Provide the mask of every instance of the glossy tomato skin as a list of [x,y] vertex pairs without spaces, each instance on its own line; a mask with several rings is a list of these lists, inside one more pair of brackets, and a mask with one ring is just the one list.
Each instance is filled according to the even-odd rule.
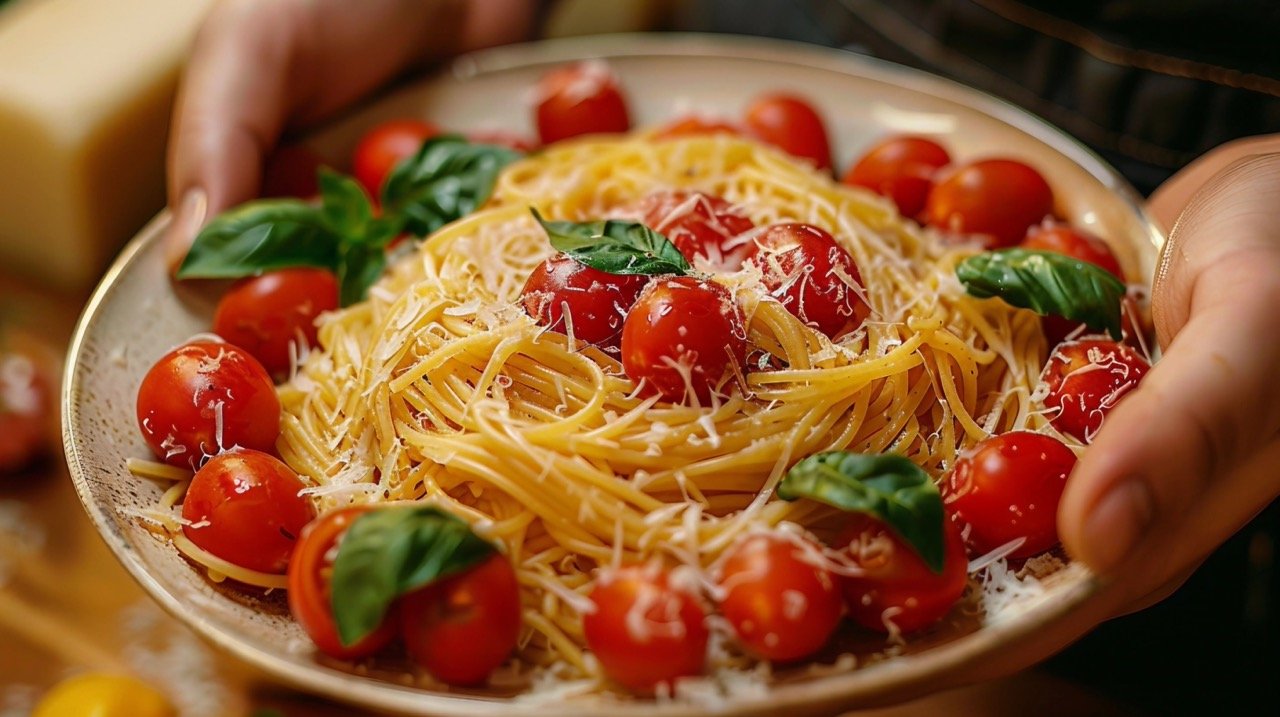
[[1124,282],[1124,276],[1117,258],[1102,239],[1082,229],[1058,222],[1045,222],[1031,228],[1022,243],[1023,248],[1057,253],[1090,263],[1104,269]]
[[967,582],[968,563],[960,530],[950,519],[944,519],[944,565],[941,573],[934,573],[914,549],[877,518],[861,513],[849,513],[849,520],[835,541],[836,548],[847,552],[864,571],[860,576],[841,576],[841,587],[850,619],[864,627],[877,632],[890,632],[889,622],[903,633],[912,633],[926,628],[946,616],[963,595]]
[[830,145],[824,122],[815,108],[807,101],[799,96],[783,93],[775,93],[762,96],[753,101],[747,108],[744,122],[747,132],[758,140],[773,145],[794,156],[811,161],[818,169],[829,170],[832,166]]
[[376,126],[363,135],[353,152],[352,173],[373,199],[377,197],[386,178],[400,161],[415,154],[426,140],[441,133],[441,129],[432,123],[413,119],[402,119],[389,121]]
[[820,551],[805,538],[765,534],[750,535],[731,550],[723,564],[719,584],[724,592],[720,605],[721,612],[733,627],[738,639],[747,650],[759,657],[777,662],[793,661],[810,655],[824,646],[839,623],[843,609],[843,600],[832,574],[819,562]]
[[733,272],[739,270],[744,262],[756,254],[757,248],[749,233],[755,228],[754,223],[743,213],[722,198],[704,193],[678,190],[651,194],[640,201],[637,208],[645,225],[667,237],[690,263],[698,266],[700,262],[717,271]]
[[141,431],[149,447],[162,461],[176,466],[197,469],[211,456],[234,446],[265,451],[272,450],[279,433],[281,407],[270,378],[262,365],[247,352],[230,344],[210,341],[196,341],[177,348],[157,361],[144,377],[138,392],[137,417]]
[[526,312],[540,324],[560,333],[568,334],[570,322],[575,338],[605,348],[616,348],[620,341],[620,335],[625,317],[642,290],[651,281],[649,276],[612,274],[589,267],[562,253],[549,258],[533,270],[522,292],[521,301]]
[[1045,401],[1046,408],[1059,410],[1051,420],[1055,428],[1088,444],[1103,424],[1107,413],[1130,391],[1136,387],[1151,367],[1131,346],[1104,339],[1086,339],[1060,344],[1050,356],[1041,378],[1049,387],[1049,394]]
[[298,538],[305,526],[316,517],[315,511],[309,500],[298,494],[306,486],[295,472],[277,458],[255,450],[237,449],[213,457],[193,478],[182,503],[183,534],[200,548],[238,566],[266,573],[285,574]]
[[1015,160],[997,158],[976,161],[959,166],[933,187],[928,196],[924,212],[927,223],[953,235],[975,235],[987,249],[1011,247],[1022,241],[1030,227],[1053,214],[1054,202],[1052,190],[1041,174],[1030,166]]
[[299,267],[278,270],[238,281],[219,301],[213,321],[214,332],[233,344],[249,352],[275,377],[286,377],[292,368],[293,356],[300,357],[306,350],[318,346],[316,320],[320,314],[338,309],[339,299],[338,281],[333,273],[323,269]]
[[926,138],[913,136],[894,136],[877,143],[852,166],[842,179],[843,183],[864,188],[891,199],[904,217],[915,218],[922,211],[938,170],[952,162],[948,152],[939,144]]
[[[587,645],[609,677],[629,690],[640,693],[650,693],[660,684],[670,684],[679,678],[700,675],[704,668],[709,633],[705,624],[706,614],[696,597],[683,589],[670,585],[668,574],[658,566],[632,566],[607,572],[598,579],[588,596],[595,606],[595,610],[584,615],[583,626]],[[633,612],[640,613],[642,620],[634,620]]]
[[369,504],[341,508],[326,513],[313,520],[302,530],[299,543],[293,551],[288,567],[288,603],[293,616],[322,653],[338,659],[353,660],[370,656],[387,646],[397,634],[398,625],[393,613],[373,632],[353,645],[344,646],[339,638],[331,607],[330,576],[336,553],[333,549],[340,541],[356,518],[374,509]]
[[616,78],[603,62],[583,62],[557,68],[543,77],[537,87],[538,102],[534,113],[540,141],[543,145],[582,135],[626,132],[631,128],[627,105]]
[[451,685],[468,686],[483,684],[494,670],[501,666],[515,649],[521,628],[521,607],[517,578],[509,560],[501,554],[496,554],[479,565],[422,588],[403,597],[401,602],[402,636],[410,656],[436,678]]
[[695,114],[676,119],[658,129],[652,137],[656,140],[663,140],[720,134],[739,136],[744,132],[741,127],[719,119]]
[[763,281],[770,294],[800,320],[831,338],[835,338],[846,329],[858,327],[869,316],[869,308],[858,293],[863,288],[860,273],[851,255],[825,230],[809,224],[788,223],[770,226],[757,235],[755,241],[760,251],[753,261],[761,269]]
[[957,460],[942,486],[945,503],[959,522],[970,526],[968,541],[976,555],[982,555],[1021,537],[1026,541],[1009,556],[1015,558],[1027,558],[1047,550],[1059,543],[1056,522],[1058,505],[1068,477],[1076,463],[1076,456],[1067,446],[1053,437],[1026,431],[1017,431],[993,436],[979,443]]
[[[621,346],[624,371],[634,383],[644,381],[650,393],[658,392],[665,400],[678,403],[688,399],[687,394],[690,388],[701,406],[709,403],[713,386],[719,385],[732,365],[741,371],[745,362],[746,334],[742,313],[731,293],[718,283],[692,277],[656,278],[642,292],[624,321]],[[688,381],[681,374],[687,369]]]

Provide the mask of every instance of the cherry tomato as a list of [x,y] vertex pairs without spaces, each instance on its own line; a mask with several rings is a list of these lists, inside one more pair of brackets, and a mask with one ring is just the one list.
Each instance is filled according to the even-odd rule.
[[218,304],[213,323],[214,331],[229,342],[249,352],[273,375],[279,377],[287,376],[296,357],[301,357],[305,351],[318,345],[316,321],[319,314],[338,309],[339,290],[336,277],[329,271],[313,268],[288,268],[241,280],[224,295]]
[[1150,368],[1150,364],[1129,346],[1108,340],[1082,340],[1060,344],[1049,358],[1041,378],[1049,386],[1049,394],[1045,401],[1046,407],[1060,410],[1051,422],[1061,432],[1089,444],[1102,425],[1106,415],[1129,391],[1136,387]]
[[961,235],[978,235],[987,249],[1013,246],[1021,242],[1029,228],[1053,213],[1053,193],[1047,182],[1036,170],[1021,162],[1007,159],[988,159],[962,165],[948,175],[930,191],[925,208],[925,222],[944,231]]
[[880,632],[891,632],[890,624],[903,633],[916,632],[933,624],[948,614],[966,590],[968,564],[959,527],[949,519],[944,519],[944,565],[941,573],[934,573],[914,549],[876,517],[860,513],[851,513],[835,544],[840,550],[846,550],[865,573],[858,576],[841,576],[841,586],[850,618],[863,627]]
[[699,257],[715,269],[730,272],[740,269],[744,261],[756,253],[756,246],[748,234],[755,226],[751,220],[723,199],[699,192],[681,191],[671,191],[652,194],[640,201],[638,207],[645,225],[666,236],[691,264]]
[[653,135],[654,140],[665,140],[696,136],[720,134],[741,135],[743,131],[740,127],[718,119],[695,114],[676,119],[660,128]]
[[374,507],[367,505],[340,508],[321,515],[303,528],[298,545],[293,551],[288,566],[288,603],[292,614],[321,652],[339,659],[352,660],[370,656],[389,644],[399,628],[395,619],[387,619],[373,632],[353,645],[344,646],[339,637],[333,616],[331,604],[330,579],[337,546],[354,520]]
[[557,254],[547,259],[531,273],[522,292],[522,303],[526,312],[540,324],[568,335],[570,322],[575,337],[594,345],[609,348],[617,348],[625,316],[642,290],[651,281],[649,276],[612,274],[589,267],[564,254]]
[[538,148],[533,140],[515,133],[501,130],[478,130],[467,134],[470,142],[480,144],[489,144],[503,146],[524,153],[529,153]]
[[62,681],[49,691],[36,706],[30,717],[177,717],[178,712],[164,694],[147,684],[131,676],[108,674],[81,674]]
[[951,162],[950,156],[940,144],[922,137],[896,136],[885,139],[874,146],[851,167],[842,179],[845,184],[862,187],[891,199],[904,217],[916,217],[923,209],[937,171]]
[[792,539],[778,535],[757,534],[748,537],[734,548],[725,559],[719,583],[725,593],[720,605],[721,611],[746,649],[761,658],[776,661],[790,661],[811,655],[823,646],[839,624],[843,608],[843,601],[831,573],[812,557],[821,555],[815,545],[809,548],[799,541],[809,542],[800,536]]
[[371,197],[378,197],[383,182],[399,162],[415,154],[426,140],[441,133],[440,129],[432,123],[411,119],[389,121],[376,126],[363,135],[353,153],[353,175],[364,187]]
[[264,168],[261,197],[288,197],[308,199],[319,194],[318,179],[318,170],[324,164],[322,159],[304,145],[295,144],[278,147],[267,159]]
[[306,486],[295,472],[277,458],[255,450],[237,449],[215,456],[193,477],[182,504],[185,536],[199,547],[235,565],[265,573],[282,574],[286,572],[293,549],[302,530],[316,515],[311,502],[298,493]]
[[[1041,316],[1042,331],[1045,335],[1047,344],[1051,349],[1064,341],[1070,336],[1076,339],[1080,339],[1092,333],[1086,326],[1077,321],[1053,314]],[[1141,345],[1138,341],[1139,328],[1142,324],[1142,316],[1136,293],[1130,290],[1121,301],[1122,307],[1121,321],[1124,340],[1132,344]]]
[[151,450],[167,464],[198,469],[209,457],[234,446],[271,451],[279,434],[280,405],[271,380],[262,365],[247,352],[230,344],[208,341],[197,341],[180,347],[161,358],[145,375],[139,389],[137,404],[137,417],[142,434]]
[[5,331],[0,338],[0,403],[0,474],[18,472],[29,467],[48,453],[53,444],[56,431],[56,418],[54,414],[54,379],[52,375],[53,358],[35,341],[16,331]]
[[572,64],[555,69],[541,79],[537,88],[536,122],[540,141],[544,145],[580,135],[625,132],[631,128],[627,106],[616,79],[606,64],[597,61]]
[[516,646],[521,627],[521,605],[516,575],[506,556],[496,555],[475,567],[427,586],[403,597],[401,602],[402,634],[410,656],[439,680],[454,685],[478,685],[486,681],[491,673],[505,662]]
[[862,284],[860,273],[850,254],[836,243],[829,233],[813,225],[790,223],[770,226],[755,238],[759,253],[754,260],[762,271],[764,284],[772,296],[803,322],[833,339],[847,328],[855,328],[869,316],[869,308],[860,295]]
[[1030,229],[1022,243],[1023,248],[1029,249],[1056,252],[1097,266],[1106,270],[1122,281],[1124,276],[1117,259],[1104,241],[1087,231],[1064,224],[1053,222],[1045,222]]
[[741,371],[745,361],[746,339],[743,316],[732,294],[720,284],[691,277],[659,278],[650,283],[640,295],[624,321],[621,346],[623,367],[628,378],[637,383],[644,381],[650,392],[657,392],[670,402],[683,402],[690,391],[702,405],[710,401],[712,388],[719,384],[732,364]]
[[670,584],[667,573],[657,566],[624,567],[605,573],[599,578],[589,594],[596,610],[583,616],[585,641],[610,679],[633,691],[647,693],[664,682],[669,685],[679,678],[701,674],[704,668],[709,633],[704,623],[706,614],[694,595]]
[[1058,543],[1056,520],[1058,505],[1068,477],[1076,462],[1075,454],[1061,442],[1049,436],[1025,431],[1017,431],[993,436],[979,443],[957,460],[942,486],[945,502],[958,520],[970,526],[968,541],[976,554],[986,553],[1019,538],[1025,538],[1025,542],[1009,555],[1014,558],[1030,557],[1051,548]]
[[749,105],[745,117],[745,125],[748,132],[759,140],[773,145],[794,156],[810,160],[819,169],[827,170],[831,168],[831,150],[824,122],[816,110],[805,100],[797,96],[783,93],[761,96]]

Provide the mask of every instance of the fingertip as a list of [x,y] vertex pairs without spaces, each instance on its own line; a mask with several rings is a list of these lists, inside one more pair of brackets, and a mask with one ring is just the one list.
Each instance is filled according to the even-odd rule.
[[163,239],[163,253],[165,262],[170,274],[175,274],[193,243],[196,236],[205,223],[208,211],[208,195],[202,188],[196,187],[187,190],[174,208],[170,224]]

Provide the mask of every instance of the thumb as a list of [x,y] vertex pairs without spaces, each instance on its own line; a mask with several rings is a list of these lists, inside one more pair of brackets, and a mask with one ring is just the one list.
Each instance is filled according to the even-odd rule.
[[[1135,594],[1155,589],[1194,564],[1280,492],[1280,479],[1270,470],[1269,485],[1258,485],[1258,470],[1245,470],[1261,452],[1272,454],[1280,425],[1280,390],[1276,381],[1280,356],[1280,162],[1280,153],[1238,160],[1204,186],[1179,219],[1164,250],[1154,292],[1156,327],[1166,355],[1110,415],[1068,482],[1059,511],[1060,534],[1068,551],[1101,574],[1124,575]],[[1159,561],[1130,561],[1135,554],[1161,556]]]

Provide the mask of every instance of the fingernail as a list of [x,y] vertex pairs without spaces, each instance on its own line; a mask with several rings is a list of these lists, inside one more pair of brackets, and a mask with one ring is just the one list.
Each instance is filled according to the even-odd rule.
[[1097,501],[1086,522],[1088,547],[1083,558],[1095,572],[1105,574],[1120,565],[1142,540],[1153,519],[1154,508],[1151,493],[1145,482],[1132,478],[1113,487]]
[[187,191],[174,211],[170,227],[165,237],[164,253],[166,262],[171,272],[175,272],[185,257],[193,242],[196,235],[205,222],[208,202],[206,193],[199,187]]

